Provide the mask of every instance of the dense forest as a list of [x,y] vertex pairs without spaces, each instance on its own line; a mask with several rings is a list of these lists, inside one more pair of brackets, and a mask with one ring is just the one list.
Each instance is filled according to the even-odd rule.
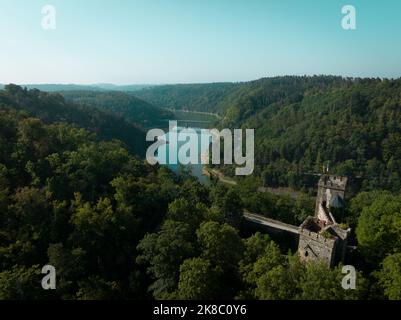
[[[242,89],[229,93],[230,107],[224,111],[221,125],[244,126],[255,125],[257,138],[258,176],[244,178],[239,185],[228,187],[216,181],[207,186],[200,183],[183,167],[177,175],[164,166],[150,166],[143,160],[144,132],[132,122],[104,110],[109,105],[91,106],[66,99],[59,95],[9,85],[0,94],[0,299],[312,299],[401,299],[401,197],[397,185],[389,177],[400,168],[397,138],[399,127],[400,81],[343,79],[332,77],[262,79],[242,85]],[[355,188],[355,196],[348,202],[344,219],[355,231],[354,237],[358,245],[350,261],[358,271],[356,290],[344,290],[341,286],[341,265],[331,269],[320,263],[302,264],[297,254],[261,232],[250,233],[242,218],[243,209],[253,210],[293,224],[298,224],[313,211],[313,197],[303,195],[295,199],[258,191],[258,185],[287,185],[291,180],[271,180],[291,176],[286,163],[297,168],[296,174],[309,170],[318,171],[320,166],[328,160],[337,171],[352,159],[356,166],[344,173],[365,176],[360,189]],[[42,278],[41,269],[45,264],[52,264],[57,269],[57,290],[43,290],[40,284]],[[386,168],[374,173],[384,175],[376,182],[363,171],[373,158]],[[354,140],[364,149],[362,153],[348,143]],[[269,153],[278,146],[285,146],[276,153]],[[320,160],[314,157],[313,150],[320,153]],[[268,156],[272,154],[273,158],[258,156],[259,151]],[[255,88],[246,94],[246,86]],[[271,92],[269,85],[277,87]]]
[[167,110],[159,108],[136,97],[129,93],[114,91],[101,92],[95,91],[63,91],[61,93],[67,100],[77,104],[84,105],[95,106],[100,109],[118,115],[131,122],[140,124],[144,127],[157,127],[162,124],[161,120],[173,118],[173,114]]
[[5,87],[5,90],[0,91],[0,106],[7,106],[17,110],[25,112],[29,116],[36,117],[47,123],[53,123],[62,122],[75,125],[79,127],[87,129],[92,132],[96,133],[99,139],[104,140],[118,139],[123,142],[128,149],[135,154],[144,155],[146,146],[145,135],[145,131],[141,129],[140,125],[126,120],[118,115],[103,111],[98,108],[80,105],[68,102],[59,94],[42,92],[36,89],[30,90],[11,84]]
[[163,85],[147,88],[134,92],[135,96],[136,96],[157,106],[173,109],[218,113],[225,111],[217,106],[222,102],[226,100],[241,87],[241,84],[229,83],[212,83],[210,84],[189,84]]
[[[199,111],[206,110],[219,113],[222,117],[218,127],[255,128],[255,173],[262,178],[263,185],[272,187],[287,186],[306,191],[315,185],[306,175],[312,173],[321,173],[324,166],[337,174],[346,175],[352,179],[350,189],[352,195],[361,190],[386,189],[397,193],[401,188],[401,79],[394,80],[346,78],[330,76],[298,77],[289,76],[287,77],[266,78],[251,82],[229,85],[223,84],[166,86],[147,89],[135,94],[161,105],[170,105],[177,99],[177,106]],[[233,173],[233,169],[226,166],[220,168],[227,174]]]

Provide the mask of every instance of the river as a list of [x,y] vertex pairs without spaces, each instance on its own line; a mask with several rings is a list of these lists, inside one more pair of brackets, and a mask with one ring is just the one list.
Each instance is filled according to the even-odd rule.
[[[156,158],[162,163],[164,162],[170,169],[177,173],[179,170],[179,165],[176,160],[178,157],[180,148],[185,145],[185,149],[188,148],[192,150],[196,150],[196,154],[197,164],[189,164],[184,166],[190,166],[192,175],[198,178],[201,183],[208,184],[210,179],[202,173],[204,166],[201,162],[202,154],[203,156],[209,152],[209,147],[211,140],[210,135],[207,133],[208,129],[185,127],[178,126],[169,131],[163,136],[158,138],[166,141],[167,143],[158,147]],[[187,136],[186,141],[180,141],[177,138],[177,134],[179,134]],[[175,154],[170,158],[170,149]],[[189,156],[189,152],[185,154]]]

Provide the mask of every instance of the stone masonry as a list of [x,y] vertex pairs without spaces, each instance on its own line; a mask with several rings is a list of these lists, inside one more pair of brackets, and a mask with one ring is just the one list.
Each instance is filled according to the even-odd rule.
[[299,239],[298,252],[302,261],[312,261],[310,260],[320,261],[330,266],[333,266],[344,260],[350,229],[344,230],[336,221],[331,211],[332,208],[339,208],[344,206],[344,195],[347,181],[346,177],[330,175],[321,175],[318,185],[318,192],[316,202],[315,215],[307,218],[300,227],[299,234]]

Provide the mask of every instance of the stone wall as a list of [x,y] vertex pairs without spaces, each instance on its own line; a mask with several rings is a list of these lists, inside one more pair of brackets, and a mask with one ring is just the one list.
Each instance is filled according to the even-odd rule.
[[323,175],[319,181],[318,186],[318,191],[316,199],[315,212],[315,216],[319,216],[320,206],[324,203],[326,203],[326,207],[328,208],[331,198],[337,195],[342,199],[344,199],[345,189],[347,181],[346,177],[337,176],[333,176]]
[[331,239],[305,229],[301,229],[299,239],[299,248],[298,246],[299,255],[302,261],[318,260],[328,264],[326,265],[332,266],[335,261],[336,249],[339,239],[335,238]]

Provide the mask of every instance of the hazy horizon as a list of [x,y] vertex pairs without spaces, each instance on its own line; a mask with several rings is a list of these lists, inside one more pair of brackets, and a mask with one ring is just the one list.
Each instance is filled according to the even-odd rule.
[[12,82],[0,83],[0,85],[4,85],[13,84],[21,86],[43,86],[47,85],[62,86],[91,86],[95,87],[110,86],[120,87],[137,86],[153,86],[176,85],[197,85],[219,83],[242,83],[255,81],[266,78],[285,77],[298,77],[329,76],[346,78],[363,79],[377,79],[377,78],[382,80],[386,79],[391,80],[395,80],[401,78],[401,75],[397,77],[382,77],[376,76],[356,77],[340,75],[332,74],[315,74],[307,75],[286,74],[282,75],[264,76],[256,79],[252,79],[244,81],[216,81],[194,82],[186,82],[146,83],[124,83],[120,84],[108,82],[90,83],[68,82],[64,83],[60,82],[50,83],[46,82],[40,83],[18,83]]
[[[0,0],[2,8],[0,12],[0,32],[4,49],[0,51],[0,83],[37,84],[87,84],[108,83],[120,85],[145,84],[149,85],[164,84],[225,82],[244,82],[266,77],[290,75],[339,74],[345,77],[365,77],[398,78],[401,74],[401,44],[394,35],[401,30],[401,22],[397,14],[401,9],[401,3],[394,0],[376,1],[352,0],[356,13],[356,30],[344,30],[341,25],[343,15],[340,9],[347,4],[340,0],[326,1],[309,0],[304,2],[289,0],[218,1],[148,0],[122,1],[118,3],[108,0],[102,2],[91,0],[85,2],[54,0],[49,3],[41,0]],[[49,4],[55,7],[55,29],[45,30],[41,25],[46,14],[41,12],[44,6]]]

